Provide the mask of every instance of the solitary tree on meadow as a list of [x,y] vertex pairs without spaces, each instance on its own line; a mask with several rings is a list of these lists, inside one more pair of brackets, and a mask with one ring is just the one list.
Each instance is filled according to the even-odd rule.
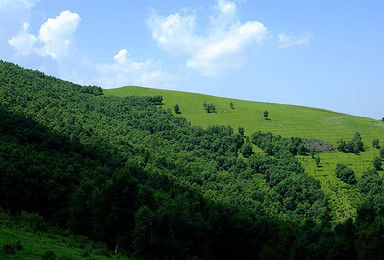
[[181,114],[180,109],[178,104],[177,103],[174,107],[174,110],[176,114]]
[[264,111],[264,118],[267,119],[269,115],[269,112],[268,111]]
[[230,102],[230,108],[233,109],[234,109],[234,106],[233,102]]

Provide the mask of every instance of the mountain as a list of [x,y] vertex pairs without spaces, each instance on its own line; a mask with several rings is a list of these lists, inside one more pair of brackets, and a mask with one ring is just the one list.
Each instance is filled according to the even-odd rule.
[[[372,167],[372,161],[374,157],[379,155],[379,150],[372,147],[372,141],[377,138],[384,145],[384,122],[369,118],[359,117],[327,110],[308,107],[258,102],[239,100],[185,92],[129,86],[120,88],[103,90],[106,96],[150,96],[161,95],[163,99],[163,107],[174,110],[175,103],[179,105],[181,114],[175,116],[185,117],[194,125],[206,127],[213,125],[229,125],[236,130],[240,127],[244,128],[246,136],[258,130],[288,137],[296,136],[306,138],[315,138],[330,143],[336,148],[338,139],[350,140],[357,131],[361,134],[365,150],[359,154],[351,153],[344,153],[336,151],[322,153],[318,155],[321,159],[321,168],[316,167],[315,161],[307,156],[299,157],[307,173],[320,181],[324,192],[331,198],[330,203],[332,210],[331,214],[335,220],[343,221],[356,215],[356,209],[359,191],[337,178],[335,174],[336,164],[342,163],[347,165],[354,170],[358,180],[368,168]],[[215,104],[217,113],[207,113],[202,106],[203,102]],[[269,111],[269,120],[265,120],[263,115],[264,111]],[[233,109],[229,106],[233,103]]]
[[[353,206],[357,211],[344,219],[338,216],[334,201],[341,202],[323,183],[316,174],[323,170],[325,175],[329,175],[323,158],[336,154],[328,140],[313,139],[317,136],[283,135],[260,131],[241,133],[226,124],[203,127],[183,118],[186,107],[180,102],[181,117],[163,107],[176,105],[169,104],[165,95],[154,95],[117,97],[106,95],[100,87],[78,85],[23,68],[11,63],[0,61],[0,207],[16,219],[23,219],[23,215],[36,213],[50,226],[56,226],[72,234],[85,236],[92,241],[105,243],[109,251],[117,248],[121,254],[148,259],[236,259],[337,258],[360,259],[380,257],[382,248],[383,206],[384,192],[381,173],[371,169],[356,175],[346,166],[340,165],[335,183],[355,196],[357,202]],[[345,148],[361,156],[369,150],[369,146],[362,147],[360,135],[350,134]],[[205,99],[207,111],[216,106],[216,113],[210,113],[210,117],[220,116],[223,112],[218,103]],[[316,158],[321,158],[320,167],[310,174],[308,165],[315,164],[309,152]],[[275,110],[263,107],[269,110],[269,121],[260,114],[262,123],[274,123]],[[239,101],[234,102],[234,110],[241,112]],[[0,241],[7,241],[0,232]],[[198,109],[205,113],[201,103]],[[33,219],[27,218],[30,226]]]

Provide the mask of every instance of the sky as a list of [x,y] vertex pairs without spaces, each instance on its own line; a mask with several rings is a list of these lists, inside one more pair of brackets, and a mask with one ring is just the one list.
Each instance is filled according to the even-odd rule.
[[0,0],[0,59],[16,63],[26,68],[36,69],[51,75],[80,84],[100,86],[104,88],[113,88],[131,85],[201,93],[248,100],[300,105],[323,108],[350,114],[381,119],[384,115],[384,0],[378,0],[214,0],[139,0],[68,0],[64,1],[44,0]]

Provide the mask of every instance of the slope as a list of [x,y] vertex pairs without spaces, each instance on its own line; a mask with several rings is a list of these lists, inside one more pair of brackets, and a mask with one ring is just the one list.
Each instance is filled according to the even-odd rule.
[[[288,137],[294,136],[308,138],[316,138],[336,146],[338,139],[350,140],[356,131],[361,133],[366,150],[358,155],[352,153],[328,152],[317,155],[321,158],[321,167],[316,167],[314,160],[307,156],[299,157],[307,173],[320,181],[323,189],[330,199],[333,218],[339,220],[344,220],[356,214],[355,208],[359,198],[357,187],[346,184],[338,179],[335,174],[335,168],[338,163],[344,163],[354,170],[358,179],[362,176],[363,172],[372,167],[372,161],[374,157],[379,155],[378,149],[372,148],[372,139],[379,139],[381,144],[384,144],[384,122],[364,117],[359,117],[318,108],[239,100],[192,93],[130,86],[120,88],[103,90],[105,95],[124,96],[134,95],[139,96],[154,96],[159,95],[163,96],[163,107],[173,109],[174,105],[178,104],[181,112],[179,116],[187,118],[192,124],[206,127],[212,125],[229,125],[235,129],[243,127],[247,136],[258,130]],[[215,104],[217,113],[207,113],[202,106],[203,102]],[[265,120],[263,114],[266,109],[269,113],[270,120]],[[229,108],[232,101],[234,109]]]

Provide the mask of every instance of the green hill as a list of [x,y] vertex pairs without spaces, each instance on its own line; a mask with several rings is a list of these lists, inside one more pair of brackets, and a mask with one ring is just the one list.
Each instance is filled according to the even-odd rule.
[[[112,251],[107,250],[106,246],[101,243],[94,243],[87,238],[82,236],[78,236],[52,228],[42,227],[36,228],[36,221],[33,226],[22,221],[5,213],[0,210],[0,259],[24,259],[35,260],[48,259],[69,260],[92,259],[98,260],[117,259],[125,260],[130,259],[116,254]],[[23,212],[22,216],[27,216],[32,222],[39,218],[37,214],[31,214]]]
[[[176,116],[186,117],[192,124],[206,127],[212,125],[229,125],[235,129],[243,127],[247,136],[258,130],[288,137],[295,136],[295,137],[316,138],[336,146],[338,139],[350,140],[356,131],[361,134],[365,147],[365,151],[359,154],[334,152],[320,153],[322,168],[317,168],[314,161],[309,156],[300,158],[308,174],[320,180],[325,193],[329,195],[334,219],[342,220],[355,215],[355,209],[358,198],[358,193],[355,188],[339,180],[335,175],[336,163],[344,163],[355,171],[357,178],[360,178],[364,171],[372,167],[372,161],[374,157],[379,155],[378,149],[372,148],[372,139],[379,139],[381,144],[384,144],[384,122],[364,117],[359,117],[327,110],[301,106],[277,104],[239,100],[192,93],[130,86],[114,89],[107,89],[103,90],[106,95],[125,96],[154,96],[159,95],[163,96],[163,107],[173,109],[175,103],[179,105],[181,114]],[[215,104],[217,113],[206,113],[203,107],[203,102]],[[269,113],[270,120],[265,120],[263,114],[266,109]],[[232,101],[234,109],[229,108]]]
[[[259,107],[257,119],[265,128],[252,134],[253,129],[247,128],[248,138],[228,125],[231,120],[212,120],[226,117],[225,100],[201,95],[199,101],[192,93],[184,104],[179,96],[175,98],[181,109],[181,118],[165,107],[174,107],[163,93],[165,106],[157,92],[144,97],[133,96],[121,97],[106,95],[100,87],[80,85],[45,75],[41,72],[24,69],[12,63],[0,61],[0,205],[7,213],[0,216],[0,242],[3,246],[1,255],[31,258],[55,259],[53,253],[60,259],[88,257],[87,244],[92,244],[93,255],[116,256],[112,253],[117,246],[121,255],[149,259],[379,259],[382,255],[384,216],[384,185],[382,173],[372,170],[362,173],[378,150],[369,146],[367,132],[356,128],[344,136],[349,139],[358,130],[363,134],[366,149],[358,155],[334,152],[320,153],[322,167],[317,167],[308,150],[330,145],[315,139],[304,139],[300,137],[322,137],[303,134],[305,130],[294,134],[286,132],[284,136],[294,135],[299,137],[289,138],[267,132],[269,124],[273,125],[277,119],[273,107]],[[348,145],[348,150],[359,152],[363,145],[358,134]],[[254,112],[242,108],[241,101],[233,101],[235,107],[231,113],[243,113],[245,128],[246,115]],[[217,105],[217,113],[205,114],[201,102]],[[349,167],[340,165],[337,179],[334,172],[337,161],[346,163],[356,171],[357,179]],[[190,114],[192,125],[183,115],[187,116],[187,105],[196,110],[196,114]],[[263,118],[263,110],[270,110],[270,121]],[[194,121],[209,118],[203,128]],[[7,223],[7,216],[16,219],[14,223]],[[325,141],[336,142],[323,137]]]

